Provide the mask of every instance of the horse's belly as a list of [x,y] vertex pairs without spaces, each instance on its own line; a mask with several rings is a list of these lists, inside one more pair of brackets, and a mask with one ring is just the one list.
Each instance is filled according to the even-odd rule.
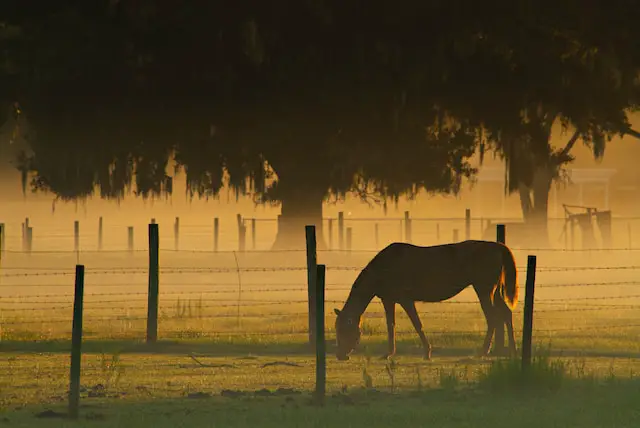
[[462,282],[456,282],[445,285],[441,283],[434,284],[421,282],[409,283],[378,293],[378,296],[383,299],[387,299],[395,301],[407,300],[429,302],[437,302],[447,300],[455,296],[469,285]]

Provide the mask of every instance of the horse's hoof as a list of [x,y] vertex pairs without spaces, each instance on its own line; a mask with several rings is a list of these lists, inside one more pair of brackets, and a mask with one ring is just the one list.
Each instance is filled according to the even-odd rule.
[[475,356],[479,358],[485,358],[489,356],[489,350],[480,348],[481,349],[477,349],[476,354]]
[[490,353],[490,355],[497,357],[508,357],[510,354],[508,348],[504,347],[494,348]]

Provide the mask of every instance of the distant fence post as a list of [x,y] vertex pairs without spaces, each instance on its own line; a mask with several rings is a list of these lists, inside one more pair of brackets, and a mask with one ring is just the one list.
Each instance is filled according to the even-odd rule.
[[[505,322],[501,322],[496,326],[495,333],[494,352],[499,354],[504,352],[505,348]],[[506,228],[504,224],[496,224],[496,241],[502,244],[506,245]],[[501,298],[498,294],[500,290],[496,290],[494,298]]]
[[5,248],[5,236],[6,232],[5,227],[5,223],[0,223],[0,257],[4,256]]
[[149,224],[148,228],[149,240],[149,266],[148,289],[148,299],[147,326],[146,339],[147,343],[154,343],[157,341],[158,321],[159,287],[159,230],[157,224]]
[[72,332],[72,342],[70,372],[70,376],[69,401],[68,414],[71,419],[77,419],[79,411],[80,391],[81,357],[83,314],[84,275],[85,269],[83,265],[76,265],[75,280],[75,287],[73,311]]
[[459,242],[459,230],[457,229],[453,229],[452,234],[452,242]]
[[338,239],[339,249],[342,250],[344,249],[344,212],[340,211],[338,214]]
[[256,219],[252,218],[251,221],[251,231],[252,245],[252,249],[256,251],[257,231]]
[[374,229],[375,249],[377,250],[379,247],[379,224],[375,222]]
[[532,356],[532,341],[533,319],[535,284],[536,265],[537,259],[535,255],[529,255],[527,265],[524,313],[523,321],[522,364],[523,371],[527,370],[531,364]]
[[238,248],[240,252],[244,252],[246,247],[246,228],[243,223],[243,219],[241,215],[242,214],[237,214],[238,237],[239,239],[238,244]]
[[179,240],[180,222],[180,218],[176,216],[174,226],[174,249],[177,250],[179,249]]
[[216,217],[214,218],[213,243],[214,247],[214,251],[217,252],[219,248],[219,219],[220,218]]
[[330,218],[328,220],[328,229],[327,233],[328,237],[328,249],[331,250],[333,249],[333,220],[334,219]]
[[471,209],[466,209],[465,212],[465,240],[470,240],[471,238]]
[[129,226],[127,230],[128,238],[127,240],[128,244],[128,251],[132,252],[134,249],[134,228],[133,226]]
[[32,252],[33,244],[33,227],[29,226],[27,227],[26,228],[26,250],[29,254],[30,253]]
[[103,246],[103,217],[101,216],[99,217],[98,226],[98,250],[102,250]]
[[75,221],[74,222],[74,251],[78,252],[79,250],[79,237],[80,233],[79,228],[79,221],[77,220]]
[[352,227],[348,227],[347,229],[346,227],[346,249],[347,251],[351,251],[352,249]]
[[412,242],[412,225],[411,223],[410,212],[405,210],[404,215],[405,236],[405,240],[408,244]]
[[308,315],[309,337],[309,343],[313,348],[316,335],[316,300],[317,258],[317,250],[316,231],[315,226],[311,225],[305,226],[306,244],[307,271],[308,289]]
[[496,242],[503,243],[501,244],[506,244],[506,228],[504,224],[497,224],[496,227]]
[[316,336],[316,381],[315,398],[318,405],[324,405],[326,387],[326,353],[325,330],[325,277],[326,269],[325,265],[318,265],[316,275]]
[[23,241],[22,248],[23,246],[23,251],[28,251],[28,246],[27,231],[30,225],[29,217],[26,217],[23,226],[23,234],[22,232]]
[[439,243],[440,243],[440,224],[438,223],[436,223],[436,242]]

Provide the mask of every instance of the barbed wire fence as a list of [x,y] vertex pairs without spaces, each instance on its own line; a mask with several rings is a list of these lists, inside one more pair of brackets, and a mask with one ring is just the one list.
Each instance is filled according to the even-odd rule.
[[[328,250],[352,250],[355,243],[372,251],[378,250],[389,243],[398,241],[411,242],[420,245],[433,245],[467,239],[493,239],[495,224],[507,224],[513,228],[512,245],[524,247],[521,238],[515,239],[522,219],[492,216],[472,216],[471,210],[467,209],[462,217],[414,217],[409,210],[402,215],[378,217],[354,217],[350,213],[338,212],[336,217],[324,217],[319,227],[319,238],[324,240]],[[42,226],[28,218],[3,224],[4,232],[0,246],[25,251],[71,249],[77,252],[115,248],[132,250],[136,245],[146,240],[146,225],[119,219],[111,221],[101,217],[81,222],[77,220],[61,228],[59,223],[52,227]],[[226,218],[213,217],[210,222],[184,223],[179,216],[171,220],[162,218],[164,224],[171,223],[160,236],[161,248],[170,249],[255,251],[269,250],[278,232],[279,218],[264,218],[246,217],[238,212],[233,222]],[[608,251],[638,251],[640,239],[640,217],[626,216],[611,217],[610,233],[612,237],[606,246],[601,233],[595,233]],[[593,251],[599,248],[584,248],[585,242],[579,228],[567,235],[567,218],[548,218],[549,238],[556,251]]]
[[[223,250],[186,248],[183,240],[179,245],[159,246],[159,276],[158,339],[183,341],[206,338],[215,344],[262,338],[275,346],[282,342],[307,343],[309,332],[308,267],[305,250]],[[144,341],[149,309],[150,248],[102,249],[19,249],[3,247],[0,268],[0,347],[19,348],[20,344],[40,340],[67,340],[71,336],[74,300],[75,265],[85,265],[83,337],[87,342],[111,339]],[[540,264],[537,269],[534,340],[568,343],[576,337],[630,339],[640,334],[640,263],[633,264],[638,248],[588,249],[514,248],[520,276],[527,272],[522,259],[529,254],[539,254]],[[461,338],[481,340],[486,328],[480,307],[474,294],[466,291],[444,302],[418,304],[428,334],[435,343],[452,343]],[[325,304],[341,308],[357,275],[378,249],[318,249],[318,263],[326,264],[327,274]],[[364,334],[384,338],[387,332],[381,305],[376,301],[365,313]],[[417,342],[417,337],[408,320],[399,319],[397,335]],[[334,336],[332,311],[326,311],[327,340],[332,341]],[[521,325],[524,305],[520,304],[514,313],[516,325]],[[87,372],[103,370],[89,364]]]
[[[308,267],[304,265],[304,251],[282,251],[274,253],[221,251],[213,258],[205,257],[201,259],[206,266],[186,266],[180,258],[172,257],[160,267],[159,323],[168,335],[179,335],[179,329],[187,327],[175,321],[208,320],[213,324],[217,319],[223,329],[202,330],[199,334],[210,336],[248,333],[241,326],[252,326],[251,319],[258,321],[265,334],[306,334],[303,318],[308,315],[307,276]],[[0,319],[4,341],[14,332],[36,329],[43,325],[61,324],[60,335],[68,332],[72,315],[74,263],[71,259],[68,268],[11,263],[12,256],[33,261],[37,256],[68,255],[75,252],[61,251],[26,252],[6,251],[0,275]],[[565,314],[570,312],[589,313],[615,312],[615,318],[627,313],[632,321],[635,312],[640,315],[640,281],[635,279],[640,265],[596,266],[542,266],[538,267],[536,313],[545,314],[543,320],[551,320],[554,315],[569,322]],[[120,325],[111,335],[118,333],[125,337],[142,333],[147,309],[149,266],[108,264],[104,259],[104,254],[111,254],[115,260],[131,256],[131,252],[114,250],[100,253],[101,267],[86,267],[86,291],[85,296],[87,325],[94,323]],[[319,259],[326,261],[335,259],[332,264],[327,263],[327,303],[340,307],[344,302],[354,279],[374,253],[369,251],[351,252],[347,258],[341,251],[319,251]],[[463,332],[481,334],[483,320],[474,294],[463,293],[458,297],[444,302],[420,304],[422,312],[430,319],[477,317],[476,329]],[[161,249],[160,254],[186,255],[189,263],[197,263],[193,255],[214,255],[214,252],[170,249]],[[375,304],[364,316],[373,320],[383,317],[379,306]],[[274,255],[281,254],[282,266],[267,266]],[[577,281],[565,280],[586,273],[591,280]],[[626,328],[625,319],[608,327]],[[137,250],[140,259],[148,256],[148,251]],[[443,324],[444,332],[460,331]],[[240,263],[227,263],[236,255]],[[332,325],[329,314],[327,326],[332,334]],[[571,325],[554,329],[570,331]],[[526,268],[519,266],[517,271],[522,275]],[[516,317],[522,313],[521,304],[516,311]],[[53,338],[57,330],[48,328]],[[279,323],[279,318],[285,318],[287,323]],[[271,318],[275,321],[271,324],[264,321]],[[562,297],[553,296],[563,292]],[[405,333],[413,334],[409,328]]]

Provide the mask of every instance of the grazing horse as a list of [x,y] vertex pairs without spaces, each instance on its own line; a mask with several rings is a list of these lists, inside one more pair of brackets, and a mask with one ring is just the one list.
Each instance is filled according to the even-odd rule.
[[518,301],[517,271],[512,253],[505,245],[496,242],[468,240],[458,243],[425,247],[402,243],[392,243],[377,254],[360,273],[354,283],[342,310],[336,309],[337,360],[347,360],[360,340],[362,315],[374,297],[380,297],[384,307],[388,332],[388,352],[385,357],[395,355],[395,304],[400,304],[406,312],[421,340],[426,358],[431,359],[431,345],[423,330],[415,305],[415,301],[438,302],[452,298],[468,286],[472,285],[478,297],[487,322],[487,330],[481,353],[488,354],[495,328],[506,322],[509,339],[509,351],[514,355],[516,350],[512,319],[512,312]]

